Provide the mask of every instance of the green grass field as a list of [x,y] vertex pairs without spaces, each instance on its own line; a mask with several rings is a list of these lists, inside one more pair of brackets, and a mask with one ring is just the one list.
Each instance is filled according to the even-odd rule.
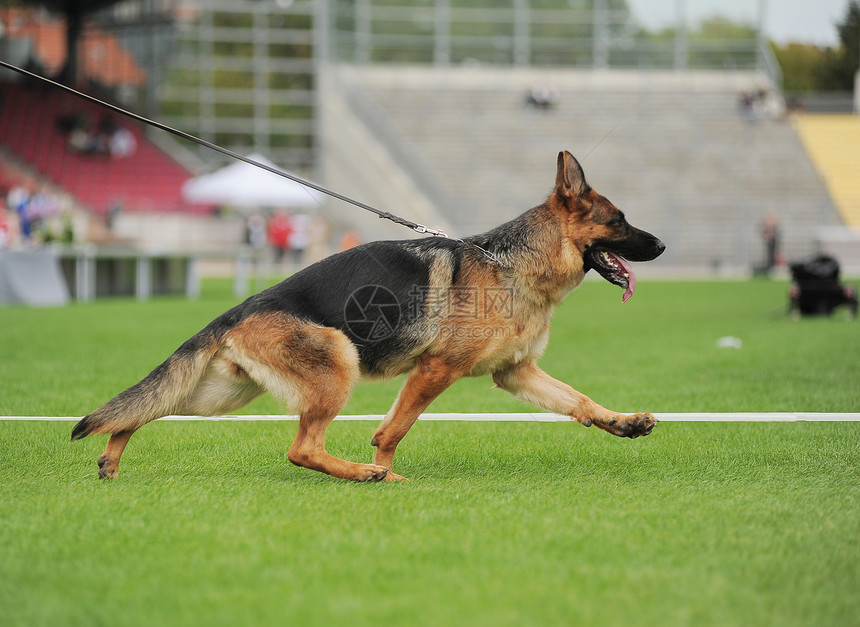
[[[0,422],[0,625],[860,625],[860,423],[745,424],[663,423],[647,438],[625,441],[573,423],[417,423],[398,450],[395,469],[412,480],[404,484],[351,485],[288,464],[286,454],[296,423],[152,423],[132,438],[116,482],[97,481],[95,461],[105,443],[101,436],[70,444],[71,423]],[[785,282],[642,282],[630,303],[620,304],[621,291],[601,282],[588,282],[558,311],[543,368],[609,407],[623,411],[688,412],[775,411],[860,412],[860,323],[836,319],[789,321],[785,316]],[[189,336],[232,304],[227,282],[206,282],[201,300],[107,301],[58,309],[0,308],[0,415],[83,415],[144,375]],[[428,411],[533,411],[480,379],[458,381]],[[341,422],[329,428],[329,451],[357,461],[371,461],[372,422]],[[400,381],[361,385],[344,413],[385,413]],[[249,413],[282,413],[266,396],[246,408]],[[741,338],[742,349],[716,348],[723,335]]]

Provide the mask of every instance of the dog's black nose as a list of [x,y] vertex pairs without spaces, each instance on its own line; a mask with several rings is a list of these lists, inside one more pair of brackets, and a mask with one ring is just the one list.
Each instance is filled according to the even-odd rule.
[[666,245],[660,240],[656,239],[654,246],[655,257],[656,257],[663,253],[666,249]]

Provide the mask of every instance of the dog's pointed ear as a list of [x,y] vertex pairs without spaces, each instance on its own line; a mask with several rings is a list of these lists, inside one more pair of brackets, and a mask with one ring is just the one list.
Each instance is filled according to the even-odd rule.
[[561,151],[558,156],[557,167],[556,186],[555,190],[560,195],[567,198],[577,198],[588,192],[589,188],[580,165],[573,155],[566,151]]

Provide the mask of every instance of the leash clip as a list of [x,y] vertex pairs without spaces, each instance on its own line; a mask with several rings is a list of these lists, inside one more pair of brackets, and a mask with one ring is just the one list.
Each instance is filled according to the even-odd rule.
[[414,223],[411,227],[415,232],[422,234],[428,234],[447,239],[453,239],[458,242],[470,245],[478,249],[486,258],[495,263],[501,265],[500,259],[493,253],[472,242],[467,242],[460,238],[450,236],[442,230],[431,228],[421,224]]
[[414,231],[420,234],[427,234],[448,239],[449,237],[445,232],[441,230],[428,227],[420,224],[416,224],[416,225],[412,227]]

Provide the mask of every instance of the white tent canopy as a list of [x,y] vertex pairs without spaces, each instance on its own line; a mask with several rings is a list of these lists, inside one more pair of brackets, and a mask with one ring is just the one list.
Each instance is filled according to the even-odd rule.
[[[321,193],[295,182],[242,161],[238,161],[212,173],[203,175],[189,180],[183,185],[182,194],[185,201],[190,203],[237,207],[242,208],[273,207],[282,207],[292,210],[317,208],[320,204],[322,197]],[[260,155],[249,155],[250,159],[271,167],[278,168],[272,162]]]

